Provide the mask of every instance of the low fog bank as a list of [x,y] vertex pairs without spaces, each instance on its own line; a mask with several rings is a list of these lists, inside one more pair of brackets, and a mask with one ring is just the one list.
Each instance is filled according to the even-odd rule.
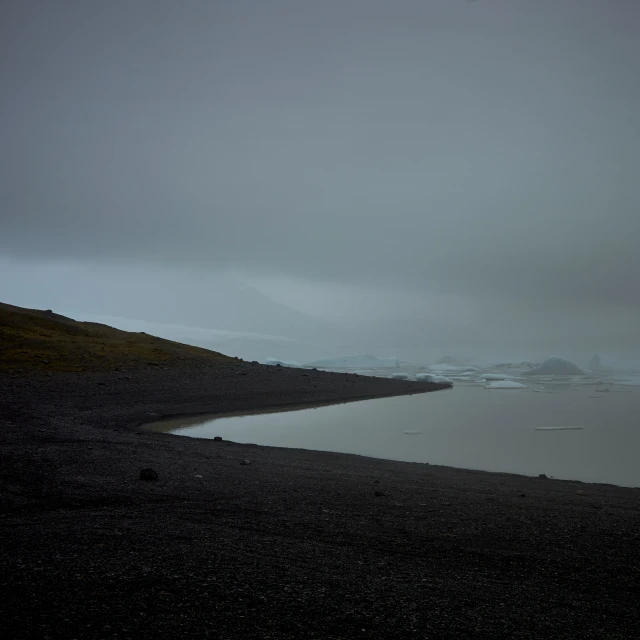
[[637,321],[633,309],[600,307],[580,310],[561,300],[546,306],[482,298],[446,296],[409,289],[360,288],[283,279],[275,283],[227,271],[213,272],[150,267],[142,265],[58,262],[29,263],[17,260],[0,259],[0,301],[30,308],[48,308],[76,319],[105,323],[125,330],[138,331],[215,350],[243,359],[263,361],[270,358],[303,363],[360,354],[418,364],[433,363],[446,356],[466,363],[541,362],[550,355],[561,355],[585,369],[595,353],[619,362],[640,360]]

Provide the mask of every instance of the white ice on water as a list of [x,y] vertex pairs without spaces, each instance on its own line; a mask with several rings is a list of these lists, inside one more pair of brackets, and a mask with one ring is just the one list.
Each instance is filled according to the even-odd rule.
[[422,382],[445,383],[451,383],[452,381],[448,378],[444,376],[435,374],[427,373],[417,373],[415,376],[416,380]]
[[483,387],[486,389],[518,389],[529,388],[525,385],[514,381],[501,380],[503,381],[497,381],[491,382]]

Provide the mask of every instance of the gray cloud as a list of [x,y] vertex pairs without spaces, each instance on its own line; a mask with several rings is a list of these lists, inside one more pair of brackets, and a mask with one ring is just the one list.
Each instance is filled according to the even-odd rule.
[[561,301],[574,312],[620,317],[640,307],[640,267],[636,246],[640,231],[638,168],[640,164],[640,46],[635,33],[640,13],[636,0],[482,0],[472,3],[452,0],[200,1],[16,1],[3,2],[0,74],[5,96],[0,107],[3,149],[0,167],[0,252],[25,259],[150,264],[202,270],[232,268],[250,275],[294,276],[305,283],[340,283],[350,287],[407,288],[425,297],[446,294],[465,297],[480,316],[484,307],[517,308],[523,316]]

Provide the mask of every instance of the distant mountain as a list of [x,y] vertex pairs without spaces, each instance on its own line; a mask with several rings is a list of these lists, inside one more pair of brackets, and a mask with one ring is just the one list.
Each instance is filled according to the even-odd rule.
[[102,278],[92,281],[89,277],[74,288],[56,287],[55,294],[43,302],[55,310],[73,310],[87,314],[133,318],[149,322],[278,336],[313,342],[337,344],[340,340],[333,340],[334,330],[330,323],[282,304],[231,276],[194,274],[193,280],[189,281],[170,272],[162,271],[154,278],[147,276],[143,277],[132,273],[131,277],[118,280]]
[[124,331],[143,332],[170,340],[221,352],[227,355],[244,359],[262,361],[275,354],[282,359],[302,360],[321,355],[325,352],[322,348],[310,343],[281,336],[258,333],[224,330],[163,323],[123,317],[72,312],[66,312],[65,315],[80,321],[100,323],[112,326]]

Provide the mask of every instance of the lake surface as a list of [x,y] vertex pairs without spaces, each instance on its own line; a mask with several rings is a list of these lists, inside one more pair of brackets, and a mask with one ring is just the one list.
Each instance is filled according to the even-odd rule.
[[[596,391],[604,385],[547,385],[547,393],[535,392],[533,386],[519,390],[489,389],[478,386],[459,384],[448,390],[416,395],[362,401],[300,410],[206,419],[189,419],[156,425],[156,429],[192,437],[211,438],[218,436],[232,441],[265,445],[352,453],[381,458],[537,476],[542,473],[558,478],[640,487],[640,387],[620,387],[607,393]],[[584,427],[571,430],[537,430],[542,427]]]

